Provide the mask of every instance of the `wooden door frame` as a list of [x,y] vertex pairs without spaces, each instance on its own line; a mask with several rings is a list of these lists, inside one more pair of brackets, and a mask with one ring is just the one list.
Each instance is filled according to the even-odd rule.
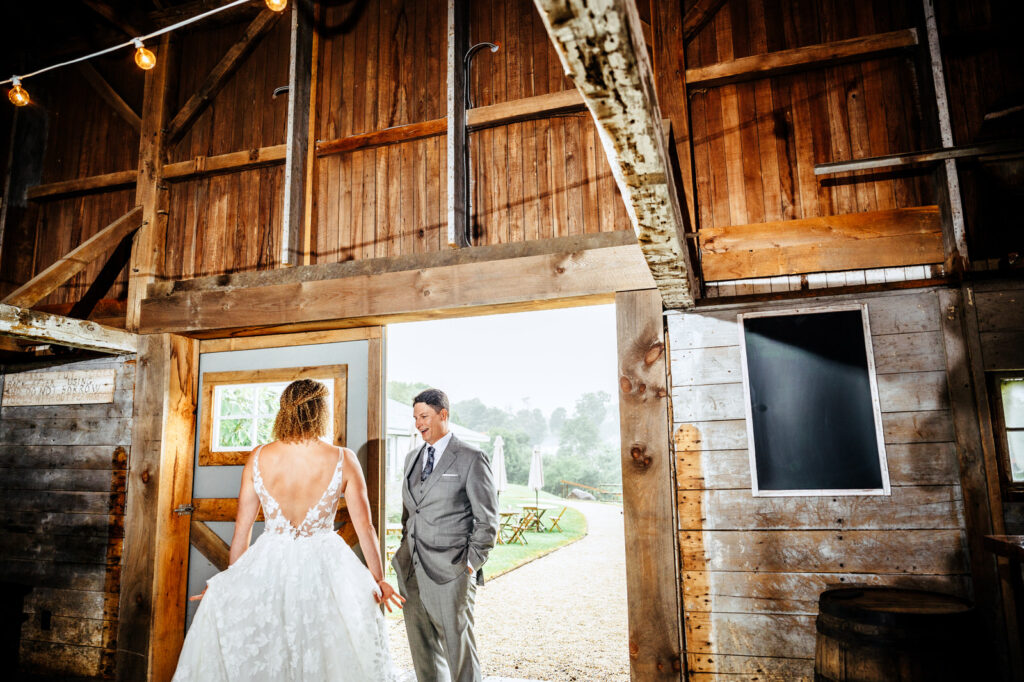
[[382,544],[384,523],[383,496],[383,328],[378,326],[327,331],[202,340],[167,334],[143,335],[139,345],[131,452],[128,476],[118,638],[117,680],[166,682],[172,678],[183,642],[190,538],[190,515],[174,510],[191,504],[200,353],[363,340],[368,341],[367,484],[373,518]]
[[[622,464],[631,680],[680,680],[684,679],[683,638],[676,510],[674,450],[671,441],[671,409],[665,328],[660,294],[654,288],[582,298],[551,299],[522,307],[532,309],[565,307],[614,301],[616,305]],[[146,337],[188,340],[193,352],[191,407],[187,447],[187,476],[179,463],[175,471],[177,494],[163,497],[154,512],[169,525],[175,507],[190,502],[196,392],[198,387],[198,357],[200,353],[360,339],[367,328],[345,328],[352,320],[339,319],[335,329],[295,332],[285,324],[264,335],[193,340],[161,333]],[[170,598],[153,611],[153,620],[146,623],[156,636],[159,623],[161,645],[149,647],[144,655],[151,661],[146,680],[170,680],[183,638],[180,628],[168,628],[166,623],[180,623],[183,618],[186,574],[175,564],[160,564],[153,573],[153,586],[164,585],[162,595],[180,595],[175,605]],[[377,336],[369,339],[371,386],[376,378],[376,397],[370,401],[378,409],[368,411],[368,434],[377,432],[370,451],[377,462],[366,475],[372,504],[376,501],[375,523],[380,534],[384,527],[383,388],[385,324],[407,320],[402,314],[375,317]],[[480,314],[479,310],[438,310],[438,316],[450,317]],[[140,353],[140,366],[151,362],[147,344]],[[188,521],[173,529],[188,540]],[[168,553],[168,561],[187,561],[187,543],[184,559]]]

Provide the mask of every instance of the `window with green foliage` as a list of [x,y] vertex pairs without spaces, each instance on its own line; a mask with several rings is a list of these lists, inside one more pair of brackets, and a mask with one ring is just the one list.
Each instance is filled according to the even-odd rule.
[[997,421],[1001,421],[1004,451],[1004,469],[1006,477],[1011,484],[1024,484],[1024,375],[1016,373],[996,375]]
[[[214,386],[214,408],[211,450],[217,452],[244,451],[273,440],[272,429],[279,407],[280,395],[289,382],[231,384]],[[331,414],[329,423],[333,423],[333,381],[329,379],[320,379],[329,389],[328,408]]]

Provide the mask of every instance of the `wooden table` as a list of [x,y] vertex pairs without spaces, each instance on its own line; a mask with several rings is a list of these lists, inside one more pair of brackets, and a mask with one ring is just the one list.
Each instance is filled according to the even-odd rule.
[[544,532],[546,530],[541,522],[542,518],[547,511],[557,507],[550,505],[518,505],[526,513],[526,519],[524,525],[528,528],[533,527],[536,532]]
[[498,544],[510,544],[515,543],[526,544],[526,540],[522,535],[523,528],[519,521],[520,512],[513,510],[500,511],[500,522],[497,540]]

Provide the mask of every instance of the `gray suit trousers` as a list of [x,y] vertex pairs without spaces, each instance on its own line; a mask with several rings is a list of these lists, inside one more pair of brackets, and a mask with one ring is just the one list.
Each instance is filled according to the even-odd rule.
[[[403,595],[407,600],[404,606],[404,618],[418,682],[481,682],[480,667],[473,631],[473,610],[477,586],[468,574],[444,584],[437,584],[430,580],[420,567],[416,566],[404,584]],[[420,592],[420,584],[426,584],[429,588]]]

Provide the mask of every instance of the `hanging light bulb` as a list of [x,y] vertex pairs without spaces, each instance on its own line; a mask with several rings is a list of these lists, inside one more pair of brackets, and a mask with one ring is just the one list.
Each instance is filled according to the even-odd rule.
[[16,77],[12,77],[12,86],[8,93],[8,97],[11,103],[17,106],[26,106],[30,101],[29,93],[21,86],[20,79]]
[[140,69],[147,70],[152,69],[156,63],[156,57],[154,53],[145,47],[140,39],[136,38],[133,43],[136,48],[134,58],[135,62]]
[[287,4],[287,0],[265,0],[267,7],[271,10],[277,12],[281,12],[286,8]]

